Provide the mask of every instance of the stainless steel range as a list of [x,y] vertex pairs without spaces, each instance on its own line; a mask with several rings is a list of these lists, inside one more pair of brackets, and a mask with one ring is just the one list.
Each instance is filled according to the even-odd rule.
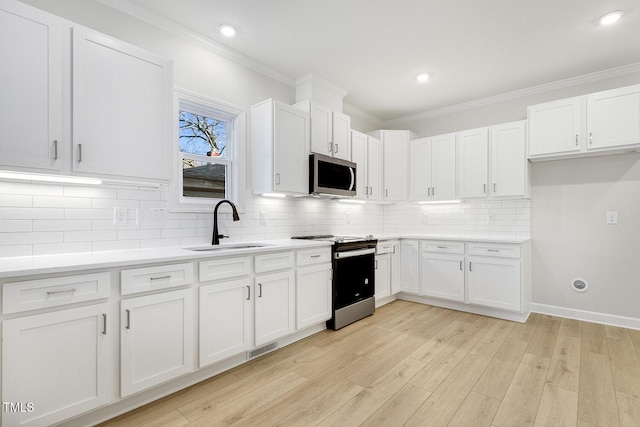
[[375,309],[374,291],[375,287],[375,273],[374,260],[377,241],[373,236],[347,236],[318,235],[314,236],[294,236],[293,239],[305,239],[329,241],[333,242],[332,251],[332,260],[333,278],[332,282],[333,298],[332,319],[327,322],[327,327],[336,330],[374,313]]

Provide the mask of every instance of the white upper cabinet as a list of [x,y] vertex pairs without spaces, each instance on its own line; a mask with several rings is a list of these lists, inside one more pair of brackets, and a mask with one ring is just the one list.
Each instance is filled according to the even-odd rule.
[[382,196],[382,200],[387,201],[406,201],[408,196],[408,181],[409,177],[408,172],[408,145],[412,135],[411,131],[401,130],[377,130],[368,134],[381,140],[383,145],[383,172],[384,186]]
[[458,134],[458,172],[459,194],[459,198],[472,198],[487,197],[488,191],[488,128],[481,128],[460,132]]
[[351,160],[351,126],[350,117],[340,112],[332,110],[315,102],[308,101],[304,101],[294,105],[310,113],[311,121],[311,139],[310,150],[311,152],[348,160]]
[[528,163],[526,157],[526,148],[525,144],[526,132],[526,121],[519,121],[490,127],[491,141],[491,193],[492,197],[524,197],[528,195]]
[[356,171],[356,194],[355,198],[365,200],[380,201],[382,197],[382,144],[380,140],[356,131],[352,131],[351,148],[351,161],[357,164]]
[[552,158],[566,158],[609,153],[614,154],[636,149],[640,146],[640,85],[626,87],[594,93],[584,96],[566,99],[530,106],[528,110],[529,124],[529,159],[534,160]]
[[581,128],[581,121],[583,116],[584,98],[571,98],[528,107],[529,125],[530,129],[529,152],[530,157],[554,154],[563,154],[576,153],[580,151],[580,142],[583,136],[583,132]]
[[3,2],[0,6],[0,50],[3,64],[0,69],[0,165],[59,171],[62,167],[63,148],[61,111],[62,107],[62,21],[56,17],[18,2]]
[[301,109],[276,101],[269,99],[253,106],[251,124],[252,128],[253,192],[259,194],[275,192],[300,195],[309,194],[309,115]]
[[587,95],[587,109],[588,119],[587,123],[588,149],[605,149],[614,147],[637,146],[640,142],[640,85],[623,88]]
[[99,174],[168,180],[170,176],[171,137],[173,127],[171,62],[138,48],[78,26],[73,27],[73,171]]
[[447,134],[428,138],[414,140],[409,143],[410,199],[416,201],[422,200],[426,201],[437,200],[451,200],[456,198],[456,134]]

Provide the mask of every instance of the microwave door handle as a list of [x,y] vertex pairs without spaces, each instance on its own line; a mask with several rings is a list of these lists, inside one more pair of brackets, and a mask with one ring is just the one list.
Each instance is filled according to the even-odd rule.
[[350,167],[349,166],[349,170],[351,175],[351,184],[349,188],[350,191],[354,190],[355,183],[355,179],[354,168]]

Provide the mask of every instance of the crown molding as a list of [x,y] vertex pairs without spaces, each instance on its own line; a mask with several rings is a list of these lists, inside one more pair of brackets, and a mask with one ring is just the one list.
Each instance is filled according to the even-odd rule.
[[384,121],[378,118],[373,115],[362,110],[350,104],[343,102],[343,113],[351,117],[356,117],[373,123],[381,129],[385,123]]
[[215,54],[228,59],[293,88],[296,88],[295,79],[271,68],[251,58],[225,46],[201,34],[139,6],[125,0],[96,0],[98,2],[155,27],[177,36]]
[[630,74],[640,72],[640,62],[632,64],[587,74],[531,87],[454,105],[427,111],[382,122],[385,127],[394,127],[403,124],[431,118],[490,105],[498,103],[535,95],[550,91],[589,83]]

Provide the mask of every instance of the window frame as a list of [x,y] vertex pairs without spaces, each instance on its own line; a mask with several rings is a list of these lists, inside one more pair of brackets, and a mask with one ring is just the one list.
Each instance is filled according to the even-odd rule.
[[[183,158],[216,164],[224,164],[226,168],[225,191],[226,197],[234,202],[239,207],[244,205],[244,194],[241,190],[246,182],[243,178],[246,170],[245,149],[246,132],[245,127],[246,120],[244,110],[239,107],[181,89],[175,89],[174,124],[175,128],[173,149],[174,169],[172,184],[170,190],[172,211],[195,212],[210,212],[213,206],[223,199],[219,198],[191,197],[183,195]],[[227,122],[225,151],[227,155],[223,158],[185,153],[180,151],[179,130],[179,115],[182,110]]]

